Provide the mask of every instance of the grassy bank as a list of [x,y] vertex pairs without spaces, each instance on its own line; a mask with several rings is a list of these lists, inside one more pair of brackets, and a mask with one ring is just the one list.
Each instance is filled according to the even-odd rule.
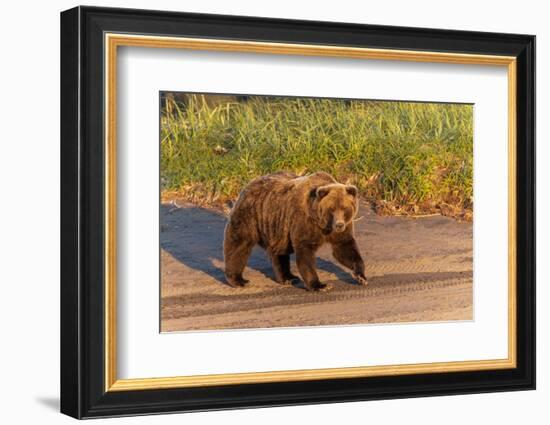
[[164,99],[161,120],[161,184],[164,197],[180,196],[200,204],[226,205],[236,198],[245,184],[255,177],[283,170],[304,174],[322,170],[331,173],[338,181],[356,184],[363,197],[374,204],[378,212],[384,214],[421,214],[438,212],[466,219],[471,218],[473,174],[473,105],[463,105],[370,101],[352,101],[263,97],[209,99],[201,95],[190,95],[175,99],[168,97]]

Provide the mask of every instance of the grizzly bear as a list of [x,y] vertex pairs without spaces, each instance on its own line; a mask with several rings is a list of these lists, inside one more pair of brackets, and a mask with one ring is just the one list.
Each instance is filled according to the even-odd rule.
[[299,176],[293,173],[282,172],[253,179],[242,191],[231,212],[225,229],[224,242],[225,275],[228,283],[234,287],[245,286],[248,282],[242,274],[254,246],[258,245],[265,249],[271,261],[276,281],[281,284],[291,284],[297,277],[290,272],[290,254],[295,253],[297,267],[307,290],[316,291],[329,289],[328,285],[321,283],[317,274],[315,254],[319,247],[325,243],[331,244],[334,258],[343,265],[352,270],[354,278],[362,285],[368,284],[364,273],[364,264],[354,237],[353,220],[358,210],[358,195],[356,186],[340,184],[330,174],[319,172],[305,176]]

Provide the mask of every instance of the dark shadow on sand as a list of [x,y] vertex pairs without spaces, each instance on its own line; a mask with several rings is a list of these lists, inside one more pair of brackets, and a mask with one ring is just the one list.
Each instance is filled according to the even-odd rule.
[[[227,218],[221,213],[213,210],[187,204],[187,205],[179,207],[171,205],[161,204],[160,213],[160,247],[186,266],[203,272],[223,284],[227,284],[223,269],[223,236]],[[249,259],[247,266],[263,274],[270,279],[274,279],[271,264],[262,248],[255,247]],[[339,280],[352,284],[356,283],[350,274],[335,264],[325,259],[317,258],[317,265],[319,269],[335,274]],[[304,287],[301,281],[297,286]],[[222,264],[216,267],[215,263]]]

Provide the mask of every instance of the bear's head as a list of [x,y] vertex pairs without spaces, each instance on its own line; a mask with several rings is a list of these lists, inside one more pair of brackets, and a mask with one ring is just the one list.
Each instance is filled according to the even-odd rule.
[[322,229],[329,232],[335,232],[340,233],[345,231],[348,227],[357,213],[358,207],[357,196],[358,192],[356,187],[352,185],[347,185],[336,183],[325,185],[312,189],[311,193],[312,201],[312,213]]

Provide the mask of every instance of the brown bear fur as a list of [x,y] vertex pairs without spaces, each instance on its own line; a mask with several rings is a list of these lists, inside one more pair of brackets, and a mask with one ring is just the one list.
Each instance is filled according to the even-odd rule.
[[292,173],[281,172],[257,178],[248,184],[241,193],[231,213],[225,229],[224,243],[225,274],[229,284],[234,287],[243,286],[249,282],[241,276],[253,247],[257,244],[265,249],[272,263],[276,281],[282,284],[288,284],[297,277],[290,272],[290,254],[295,253],[297,266],[307,290],[326,290],[328,286],[320,282],[316,270],[315,254],[319,247],[325,243],[331,243],[333,255],[341,264],[352,270],[354,276],[363,286],[367,283],[364,273],[364,263],[360,254],[354,237],[353,220],[358,211],[357,190],[355,186],[340,184],[329,174],[322,172],[300,177]]

